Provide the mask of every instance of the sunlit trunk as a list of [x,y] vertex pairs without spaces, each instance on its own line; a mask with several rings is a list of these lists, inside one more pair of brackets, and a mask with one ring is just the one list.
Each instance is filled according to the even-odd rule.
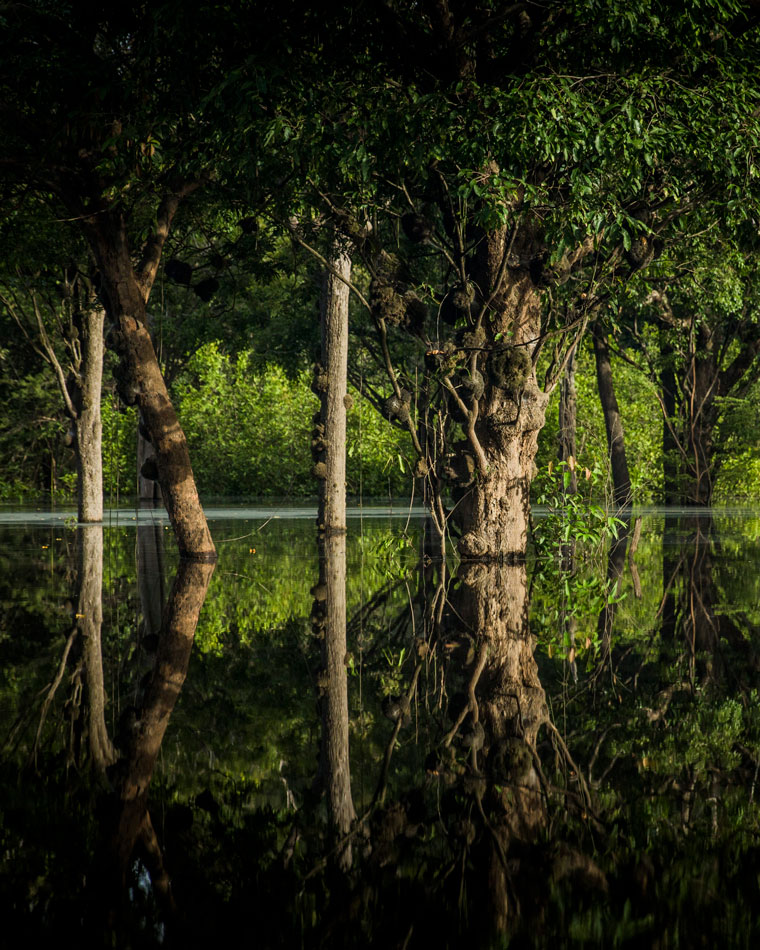
[[215,549],[198,496],[189,456],[187,442],[167,390],[146,323],[146,299],[136,277],[123,223],[110,219],[99,222],[90,235],[102,276],[108,313],[114,327],[111,334],[113,347],[122,359],[115,373],[120,394],[126,403],[137,405],[156,454],[157,474],[167,511],[174,530],[181,557],[201,560],[215,559]]
[[74,419],[78,481],[78,521],[85,523],[102,521],[103,509],[101,392],[104,351],[104,310],[98,305],[87,310],[82,319],[82,364],[80,374],[81,383],[79,395],[78,416]]
[[[454,518],[462,535],[458,543],[458,551],[465,559],[523,558],[526,554],[530,508],[530,489],[539,432],[544,423],[548,396],[539,389],[531,359],[540,336],[541,320],[539,293],[527,269],[513,269],[503,266],[505,258],[509,259],[507,228],[488,232],[483,238],[473,274],[476,283],[489,306],[481,318],[489,355],[478,362],[485,386],[471,435],[460,449],[460,471],[473,470],[473,479],[465,489],[454,511]],[[529,250],[529,235],[524,239]],[[472,460],[463,465],[467,455]]]

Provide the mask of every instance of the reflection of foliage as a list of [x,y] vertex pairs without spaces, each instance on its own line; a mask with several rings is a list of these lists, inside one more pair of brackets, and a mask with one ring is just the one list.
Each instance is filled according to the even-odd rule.
[[[571,470],[564,461],[555,467],[552,462],[536,478],[536,502],[546,508],[545,515],[533,517],[534,564],[531,624],[551,656],[556,648],[564,655],[579,655],[591,648],[596,651],[598,644],[597,616],[605,604],[618,601],[621,596],[613,593],[605,573],[604,554],[608,541],[616,538],[621,521],[592,500],[593,486],[604,474],[597,465],[593,470],[572,463],[578,477],[578,491],[569,493]],[[576,627],[574,643],[569,638],[568,621],[572,621]]]

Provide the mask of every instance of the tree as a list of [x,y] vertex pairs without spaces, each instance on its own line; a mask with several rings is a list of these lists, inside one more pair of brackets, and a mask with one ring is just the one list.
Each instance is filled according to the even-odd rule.
[[[427,3],[415,7],[367,0],[356,17],[330,20],[319,34],[320,63],[327,59],[326,80],[295,97],[278,124],[278,144],[290,155],[294,175],[310,161],[313,202],[321,212],[341,220],[371,276],[369,295],[362,298],[378,329],[377,353],[391,384],[385,412],[408,429],[418,459],[417,474],[432,484],[432,498],[440,498],[448,479],[455,503],[450,513],[437,512],[443,530],[448,519],[459,530],[458,552],[468,560],[524,556],[533,460],[548,398],[590,317],[632,275],[646,268],[659,251],[656,235],[709,198],[746,210],[755,200],[752,152],[759,142],[755,46],[758,32],[738,3],[631,4],[579,2],[535,5]],[[392,341],[400,333],[413,341],[417,355],[394,365]],[[429,441],[417,436],[419,405],[429,406]],[[416,378],[428,379],[428,389],[415,398]]]
[[[182,201],[198,188],[208,173],[208,160],[202,151],[202,123],[195,112],[215,75],[207,59],[201,60],[196,23],[184,30],[171,4],[151,7],[148,17],[140,3],[107,10],[36,3],[5,8],[0,15],[2,34],[2,126],[6,149],[3,166],[10,193],[20,196],[26,188],[52,199],[61,216],[74,221],[81,230],[99,270],[100,293],[112,325],[109,343],[121,358],[117,379],[124,402],[138,405],[157,458],[158,476],[182,556],[197,558],[214,557],[214,548],[195,488],[186,442],[164,383],[147,325],[146,307],[172,223]],[[208,65],[189,74],[184,67],[188,55]],[[210,40],[204,36],[205,53],[212,54]],[[163,15],[164,29],[155,30]]]
[[[0,302],[11,317],[21,335],[48,365],[53,373],[70,425],[67,441],[74,450],[77,472],[78,517],[80,522],[101,522],[103,513],[101,393],[104,352],[104,311],[94,292],[92,278],[72,261],[62,264],[60,254],[42,242],[45,253],[45,265],[56,275],[52,280],[30,272],[39,257],[39,247],[32,258],[16,262],[15,274],[8,268],[0,279]],[[38,232],[47,230],[40,221],[25,221],[26,226],[38,225]]]

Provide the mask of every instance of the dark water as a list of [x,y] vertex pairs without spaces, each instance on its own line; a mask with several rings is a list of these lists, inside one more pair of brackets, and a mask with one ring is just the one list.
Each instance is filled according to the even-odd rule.
[[76,528],[69,513],[0,511],[0,900],[8,932],[33,945],[67,931],[93,946],[195,946],[222,939],[266,947],[317,946],[756,946],[760,930],[760,810],[759,608],[760,517],[746,510],[645,512],[628,526],[635,551],[606,542],[597,530],[536,511],[537,541],[528,565],[463,565],[423,557],[423,512],[365,507],[350,512],[347,542],[318,549],[312,508],[246,508],[230,505],[207,510],[220,555],[216,568],[181,565],[162,512],[112,511],[103,528]]

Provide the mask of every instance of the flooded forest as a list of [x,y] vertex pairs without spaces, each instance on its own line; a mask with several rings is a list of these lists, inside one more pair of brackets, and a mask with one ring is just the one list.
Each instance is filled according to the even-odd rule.
[[263,947],[755,947],[760,939],[760,221],[760,6],[745,0],[334,1],[306,12],[292,0],[99,5],[33,0],[0,9],[0,903],[14,945],[37,945],[67,931],[86,947],[191,947],[240,940]]

